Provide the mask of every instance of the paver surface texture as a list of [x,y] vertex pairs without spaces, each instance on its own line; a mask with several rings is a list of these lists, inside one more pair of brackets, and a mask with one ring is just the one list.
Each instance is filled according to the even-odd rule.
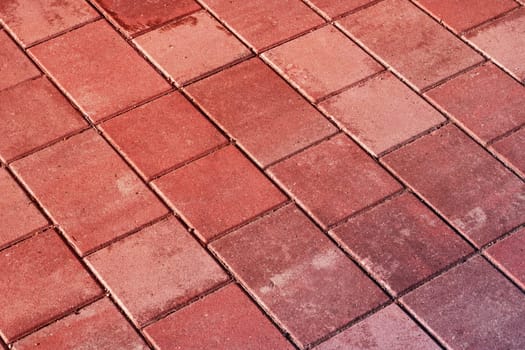
[[431,350],[525,350],[525,0],[0,0],[0,349],[91,350]]

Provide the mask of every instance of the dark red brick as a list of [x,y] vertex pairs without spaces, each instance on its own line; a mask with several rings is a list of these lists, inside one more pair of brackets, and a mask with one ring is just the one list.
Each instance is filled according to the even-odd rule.
[[271,323],[245,295],[236,285],[230,285],[210,295],[181,310],[176,312],[146,328],[145,332],[156,348],[161,350],[170,349],[294,349]]
[[0,30],[0,91],[28,79],[36,77],[41,74],[38,70],[16,45],[3,30]]
[[291,335],[301,346],[305,346],[335,330],[383,303],[387,300],[386,295],[350,260],[294,206],[287,206],[246,226],[211,244],[212,249],[225,263],[248,289],[255,298]]
[[408,309],[434,334],[450,349],[501,349],[516,350],[525,348],[525,338],[521,336],[525,331],[525,299],[522,292],[506,279],[481,257],[476,257],[458,266],[419,288],[401,299]]
[[321,143],[269,168],[269,173],[290,192],[293,197],[313,215],[323,227],[327,227],[401,189],[400,185],[380,167],[363,151],[345,135],[339,135],[329,140]]
[[503,270],[518,284],[525,290],[525,259],[522,258],[525,256],[525,229],[524,227],[510,236],[490,247],[486,252],[489,258]]
[[327,120],[268,67],[258,59],[252,59],[189,86],[187,90],[200,106],[223,128],[239,142],[240,146],[248,152],[261,166],[265,166],[307,146],[337,131]]
[[521,129],[498,141],[492,145],[493,149],[511,166],[522,176],[525,177],[525,157],[524,153],[525,145],[525,127],[522,127]]
[[307,0],[304,2],[308,3],[326,16],[332,18],[345,13],[359,8],[373,2],[374,0],[348,0],[344,1],[338,0]]
[[200,238],[204,241],[208,241],[219,234],[240,224],[245,221],[277,206],[285,201],[286,197],[238,151],[232,145],[198,160],[159,179],[154,181],[154,185],[159,189],[173,208],[195,228]]
[[87,131],[13,163],[13,169],[44,207],[49,214],[64,230],[69,240],[80,254],[85,254],[105,243],[167,213],[167,210],[154,195],[127,166],[103,139],[95,131]]
[[389,168],[418,193],[453,225],[479,247],[485,244],[523,223],[525,208],[525,184],[500,164],[478,145],[455,127],[449,125],[410,144],[386,156],[383,160]]

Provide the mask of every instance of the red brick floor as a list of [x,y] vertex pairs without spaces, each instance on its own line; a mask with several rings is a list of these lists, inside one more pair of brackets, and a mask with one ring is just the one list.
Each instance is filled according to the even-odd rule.
[[239,349],[398,350],[425,349],[525,350],[525,2],[521,0],[67,0],[0,0],[0,349],[104,350]]

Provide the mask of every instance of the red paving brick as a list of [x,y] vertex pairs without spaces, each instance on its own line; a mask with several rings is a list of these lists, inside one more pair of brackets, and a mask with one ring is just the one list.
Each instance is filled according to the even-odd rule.
[[350,11],[357,9],[362,6],[364,6],[373,2],[377,0],[349,0],[345,1],[335,0],[306,0],[305,2],[309,4],[314,8],[319,11],[324,15],[330,18],[338,16]]
[[329,94],[367,77],[383,69],[382,67],[337,29],[331,26],[327,26],[277,47],[264,53],[263,57],[271,63],[286,79],[290,81],[306,95],[310,100],[314,101]]
[[[357,85],[321,103],[320,108],[328,115],[335,119],[347,133],[353,137],[370,152],[376,156],[409,139],[428,130],[433,127],[445,121],[444,117],[390,73],[385,73]],[[380,104],[374,99],[369,99],[368,96],[374,96],[382,102]]]
[[0,91],[0,135],[10,135],[5,138],[0,138],[0,158],[5,162],[45,144],[86,127],[87,124],[80,115],[54,86],[44,77],[26,81],[6,90]]
[[17,184],[13,178],[8,173],[5,169],[0,168],[0,200],[0,222],[2,223],[0,227],[0,248],[4,247],[9,244],[23,237],[33,231],[42,228],[48,224],[46,219],[41,215],[36,207]]
[[[170,86],[104,21],[98,21],[31,48],[29,52],[50,75],[68,94],[87,116],[96,121],[168,90]],[[116,61],[115,57],[121,58]]]
[[261,312],[237,286],[230,285],[224,288],[165,318],[146,328],[145,332],[154,345],[160,350],[169,349],[284,349],[294,349]]
[[451,28],[456,32],[461,32],[487,21],[518,6],[518,4],[512,0],[484,0],[482,4],[477,0],[417,0],[415,1],[431,14]]
[[490,247],[486,252],[487,256],[510,276],[518,284],[525,290],[525,261],[523,257],[525,254],[525,228],[522,228],[518,231],[513,233],[508,237]]
[[377,286],[346,257],[294,206],[287,206],[211,244],[211,247],[270,314],[288,331],[295,340],[303,346],[310,343],[331,332],[386,301],[386,297]]
[[11,39],[6,32],[0,29],[0,90],[4,89],[17,84],[25,80],[36,77],[41,73],[38,70],[16,45]]
[[180,0],[176,1],[166,0],[147,0],[143,1],[127,0],[95,0],[108,15],[110,20],[117,24],[122,31],[129,36],[158,26],[169,21],[199,10],[201,8],[195,0]]
[[136,324],[141,326],[158,316],[225,281],[228,277],[212,259],[189,234],[175,218],[170,217],[118,242],[87,257],[88,263]]
[[427,335],[396,305],[390,305],[356,325],[346,330],[329,340],[315,348],[315,350],[385,350],[383,349],[396,350],[416,349],[423,350],[436,350],[441,348]]
[[154,181],[154,184],[178,213],[188,221],[202,240],[206,242],[223,232],[283,203],[287,198],[237,150],[233,146],[229,146],[194,162]]
[[358,261],[386,288],[393,294],[397,294],[419,282],[458,260],[473,250],[468,245],[427,208],[410,194],[404,194],[399,197],[380,205],[365,213],[351,219],[341,226],[334,229],[332,234],[341,245]]
[[150,178],[155,175],[172,167],[178,166],[215,148],[226,142],[225,138],[179,93],[171,93],[101,124],[101,128],[116,145],[119,150],[131,161],[146,178]]
[[481,257],[476,257],[453,269],[402,298],[403,304],[445,344],[451,349],[521,349],[525,348],[525,339],[522,335],[525,331],[525,299],[522,292],[509,282]]
[[507,15],[472,32],[467,35],[468,40],[475,46],[482,51],[509,72],[517,79],[525,84],[525,10],[522,6],[522,8]]
[[324,23],[323,19],[313,11],[300,0],[254,0],[250,1],[238,0],[203,0],[204,4],[223,21],[248,44],[257,51],[260,51],[285,40],[305,32],[314,27]]
[[84,1],[80,0],[65,0],[61,1],[51,0],[41,0],[37,1],[31,0],[9,0],[0,2],[0,21],[4,23],[14,36],[22,45],[26,47],[40,41],[97,18],[98,14],[93,8]]
[[324,117],[303,99],[260,60],[252,59],[189,86],[187,91],[206,112],[223,128],[239,142],[240,146],[244,148],[261,166],[265,166],[305,147],[337,131]]
[[15,343],[13,349],[16,350],[29,350],[34,349],[45,350],[68,349],[98,349],[103,350],[122,349],[145,350],[149,348],[110,301],[107,297],[86,307],[75,313],[48,326]]
[[290,192],[292,196],[325,228],[401,189],[400,185],[384,170],[379,167],[372,159],[345,135],[338,135],[288,159],[269,168],[269,173]]
[[386,63],[417,88],[421,90],[477,63],[481,62],[483,58],[416,7],[408,1],[400,0],[386,0],[342,19],[338,22],[350,36],[360,43]]
[[493,144],[493,149],[514,169],[525,178],[525,156],[523,151],[525,148],[525,127],[522,127],[521,129],[500,140]]
[[13,168],[50,215],[64,230],[69,240],[80,254],[84,254],[107,242],[167,213],[167,210],[95,131],[87,131],[13,163]]
[[5,341],[10,342],[39,326],[61,316],[69,311],[86,303],[101,295],[102,291],[54,231],[50,230],[0,252],[0,307],[3,311],[0,315],[0,334]]
[[485,143],[525,123],[525,88],[518,83],[505,73],[492,64],[486,64],[465,73],[426,93],[429,98],[459,124],[480,141]]
[[136,38],[135,41],[145,54],[168,76],[178,85],[182,85],[190,80],[250,55],[250,51],[218,22],[205,12],[199,12],[177,22],[171,23],[156,30]]

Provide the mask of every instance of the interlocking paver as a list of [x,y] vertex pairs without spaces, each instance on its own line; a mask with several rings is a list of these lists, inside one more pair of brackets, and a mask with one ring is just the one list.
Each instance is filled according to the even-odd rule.
[[101,295],[102,291],[53,230],[48,231],[0,252],[0,310],[0,334],[6,342],[10,342],[39,326],[52,320],[83,304],[88,302]]
[[345,135],[339,135],[329,140],[321,143],[269,168],[269,173],[290,192],[293,197],[307,209],[319,222],[325,228],[401,189],[400,184],[393,179],[386,171],[381,168],[362,150]]
[[60,1],[52,0],[18,0],[14,1],[2,1],[0,4],[0,19],[23,46],[26,47],[40,41],[97,18],[98,14],[88,3],[82,0],[64,0]]
[[140,1],[130,0],[95,0],[100,6],[119,27],[126,35],[131,36],[143,31],[156,27],[171,20],[175,19],[196,11],[201,8],[195,0],[179,0],[175,1],[169,0],[144,0]]
[[482,4],[477,0],[416,0],[421,6],[435,17],[457,32],[462,32],[489,20],[518,6],[518,4],[512,0],[484,0]]
[[28,79],[36,77],[41,73],[38,70],[10,38],[6,32],[0,29],[0,91]]
[[386,301],[386,295],[352,262],[341,252],[295,207],[290,205],[258,220],[212,243],[211,247],[255,297],[284,327],[298,343],[304,346],[335,330]]
[[261,166],[265,166],[282,158],[334,133],[336,129],[317,111],[268,67],[258,59],[252,59],[189,86],[187,91],[203,109],[212,118],[223,128],[238,141],[241,147],[245,149]]
[[37,349],[41,350],[74,349],[93,349],[102,350],[123,349],[144,350],[149,349],[144,342],[123,317],[109,299],[105,298],[84,308],[79,311],[64,318],[38,331],[15,343],[13,347],[14,350],[28,350]]
[[254,0],[250,1],[238,0],[204,0],[205,5],[223,21],[255,50],[260,51],[285,40],[305,32],[314,27],[324,23],[323,19],[320,17],[300,0]]
[[385,350],[383,349],[396,350],[416,349],[423,350],[436,350],[441,348],[427,335],[396,305],[390,305],[356,325],[341,333],[315,348],[317,350]]
[[36,60],[74,101],[87,116],[96,121],[166,91],[170,88],[169,84],[151,67],[104,21],[96,21],[58,37],[33,47],[28,51]]
[[172,167],[178,166],[215,148],[226,142],[225,138],[179,93],[172,93],[116,117],[102,124],[101,128],[117,147],[137,168],[147,179],[155,175]]
[[308,3],[326,16],[332,18],[343,14],[359,8],[359,7],[364,6],[373,2],[377,0],[349,0],[345,1],[335,0],[306,0],[307,4]]
[[481,62],[483,58],[416,7],[408,1],[402,0],[386,0],[343,18],[339,22],[342,27],[349,35],[375,54],[416,87],[421,90],[477,63]]
[[199,12],[176,22],[167,25],[139,37],[134,40],[145,54],[168,76],[178,85],[182,85],[190,80],[208,72],[213,71],[221,67],[239,60],[249,55],[250,51],[218,22],[205,12]]
[[503,349],[516,350],[525,348],[525,338],[521,336],[525,331],[525,299],[522,292],[508,281],[481,257],[476,257],[458,266],[419,288],[401,299],[412,313],[451,349]]
[[508,71],[517,79],[525,84],[525,8],[522,8],[493,22],[479,28],[467,35],[468,40]]
[[481,246],[502,235],[525,221],[525,185],[521,180],[506,169],[478,145],[454,126],[448,125],[384,157],[383,162],[439,212],[453,225],[476,245]]
[[525,127],[522,127],[521,129],[498,141],[493,144],[493,149],[520,174],[525,178],[525,155],[523,150],[525,149]]
[[6,162],[29,151],[87,127],[86,123],[81,116],[52,84],[45,77],[29,80],[8,89],[0,91],[0,135],[10,135],[0,138],[0,159]]
[[481,142],[485,143],[525,123],[525,88],[518,83],[498,68],[492,64],[486,64],[465,73],[427,92],[426,96],[447,113],[453,119]]
[[473,250],[443,222],[427,208],[410,194],[404,194],[398,197],[382,204],[363,214],[353,218],[343,225],[334,229],[332,234],[353,257],[359,262],[386,288],[393,294],[397,294],[419,282],[458,260]]
[[310,100],[314,101],[384,69],[362,50],[334,27],[327,26],[277,47],[264,53],[263,57],[269,61],[285,78],[305,93]]
[[141,326],[155,317],[179,305],[227,280],[227,276],[219,266],[189,234],[174,217],[170,217],[122,240],[87,257],[88,263],[136,324]]
[[158,179],[153,182],[174,209],[194,227],[199,237],[206,242],[219,234],[285,202],[286,197],[233,146],[228,146]]
[[525,228],[522,228],[518,231],[513,233],[508,237],[490,247],[486,252],[487,256],[513,279],[518,284],[525,289],[525,259],[522,258],[525,254]]
[[[320,108],[328,115],[337,120],[344,130],[352,136],[370,152],[376,156],[409,139],[445,121],[444,117],[390,73],[385,73],[357,85],[321,103]],[[367,98],[374,95],[373,99]]]
[[52,146],[13,163],[13,169],[56,222],[63,228],[69,240],[80,254],[84,254],[107,242],[167,213],[167,210],[154,195],[127,166],[103,139],[95,131],[88,131]]
[[181,310],[176,312],[146,328],[145,333],[156,347],[161,350],[178,348],[179,349],[254,349],[294,349],[249,299],[237,286],[231,284],[215,293],[211,294]]
[[36,207],[17,184],[13,178],[8,173],[5,169],[0,168],[0,224],[0,248],[1,248],[23,237],[31,232],[47,225],[47,220],[41,215]]

